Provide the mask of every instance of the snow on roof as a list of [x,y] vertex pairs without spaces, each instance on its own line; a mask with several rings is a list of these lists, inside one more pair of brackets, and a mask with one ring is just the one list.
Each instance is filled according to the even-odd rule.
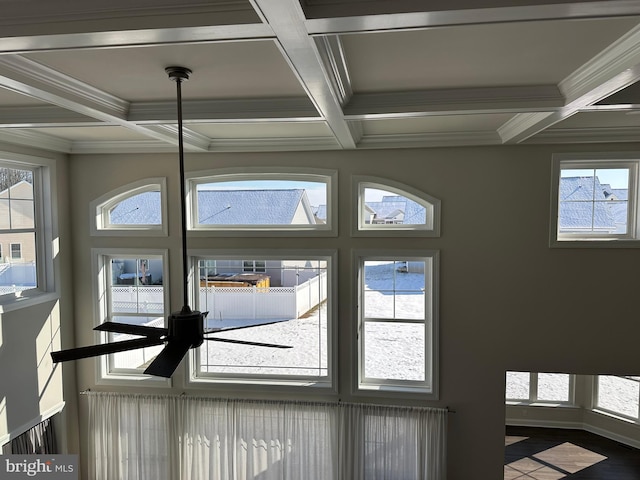
[[158,225],[162,223],[161,213],[161,195],[159,191],[145,192],[126,198],[115,206],[110,213],[110,223],[118,225]]
[[264,225],[268,224],[277,225],[291,224],[305,192],[304,189],[251,189],[247,190],[198,190],[198,213],[199,223],[204,224],[231,225]]
[[586,229],[594,228],[599,230],[615,232],[617,224],[626,224],[627,204],[615,201],[616,200],[627,200],[628,193],[626,189],[614,189],[608,184],[601,184],[597,176],[578,176],[574,177],[561,177],[559,189],[560,204],[559,209],[559,224],[561,230]]

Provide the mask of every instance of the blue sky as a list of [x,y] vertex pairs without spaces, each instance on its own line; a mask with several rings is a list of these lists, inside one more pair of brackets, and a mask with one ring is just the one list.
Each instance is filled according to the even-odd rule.
[[[595,172],[601,184],[610,184],[612,188],[628,188],[628,184],[629,180],[628,176],[629,172],[628,169],[596,169]],[[594,176],[594,169],[563,169],[561,173],[561,177]]]

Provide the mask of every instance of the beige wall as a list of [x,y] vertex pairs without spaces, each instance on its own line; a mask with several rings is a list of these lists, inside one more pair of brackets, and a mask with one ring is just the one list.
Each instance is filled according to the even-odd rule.
[[[261,241],[261,248],[303,247],[339,250],[339,291],[340,385],[342,401],[382,401],[351,396],[352,324],[354,308],[350,249],[378,247],[439,249],[441,253],[440,324],[440,401],[431,404],[414,395],[388,401],[409,404],[448,406],[457,412],[450,416],[449,445],[449,478],[457,480],[502,478],[505,422],[504,386],[505,370],[588,373],[639,373],[640,363],[637,352],[640,324],[636,318],[640,249],[549,249],[551,158],[553,152],[613,150],[616,146],[524,146],[343,152],[305,152],[230,154],[187,154],[186,169],[196,171],[217,167],[294,166],[336,169],[339,173],[339,238],[303,239],[266,238]],[[76,332],[78,346],[93,343],[90,248],[107,246],[169,248],[173,310],[181,305],[177,155],[78,155],[71,158],[71,216],[73,223]],[[414,187],[442,200],[442,234],[440,238],[372,239],[350,237],[350,178],[351,174],[382,176]],[[150,176],[167,176],[170,238],[131,238],[89,237],[89,202],[117,187]],[[249,238],[197,238],[190,240],[190,248],[239,248],[251,246]],[[95,385],[93,360],[78,361],[78,389],[107,389]],[[174,376],[173,393],[185,392],[183,365]],[[82,435],[86,434],[86,403],[80,398]],[[197,394],[234,394],[214,387]],[[616,148],[640,151],[640,145],[627,144]],[[258,390],[250,394],[259,397],[267,394]],[[128,390],[123,386],[108,390]]]
[[60,423],[62,446],[77,451],[77,424],[75,376],[74,365],[56,367],[52,364],[49,353],[60,348],[61,337],[63,342],[68,345],[73,344],[72,327],[73,321],[69,225],[68,182],[67,159],[62,155],[50,154],[23,148],[7,148],[11,153],[4,152],[0,145],[0,157],[19,160],[27,157],[15,158],[12,154],[37,156],[48,159],[54,167],[56,175],[52,187],[55,194],[53,208],[58,208],[61,213],[57,218],[55,235],[53,239],[54,263],[56,274],[56,283],[60,298],[9,311],[0,307],[0,444],[5,442],[59,409],[65,401],[70,423]]

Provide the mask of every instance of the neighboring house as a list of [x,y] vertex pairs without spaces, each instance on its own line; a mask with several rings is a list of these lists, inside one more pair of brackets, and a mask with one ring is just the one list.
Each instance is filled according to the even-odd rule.
[[[33,197],[33,186],[28,182],[23,180],[0,192],[0,229],[8,229],[33,228],[34,222]],[[7,232],[0,235],[0,263],[30,263],[35,261],[35,244],[33,233],[21,233]]]
[[559,211],[559,226],[560,232],[565,233],[587,231],[592,231],[606,233],[626,233],[627,215],[627,189],[614,189],[608,184],[601,184],[597,176],[577,176],[575,177],[561,177],[559,191],[560,206]]
[[198,191],[198,224],[205,225],[299,225],[316,223],[314,213],[304,189],[275,189],[223,190],[203,189]]
[[[417,225],[426,223],[426,209],[418,203],[405,197],[397,195],[386,195],[379,201],[366,201],[363,207],[364,209],[363,215],[366,224],[415,224]],[[322,205],[318,207],[316,215],[324,222],[326,219],[326,205]]]

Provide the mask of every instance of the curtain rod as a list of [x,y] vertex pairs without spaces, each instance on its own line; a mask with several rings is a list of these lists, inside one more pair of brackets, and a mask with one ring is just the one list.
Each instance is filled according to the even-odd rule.
[[[417,406],[413,405],[396,405],[374,404],[362,403],[348,402],[344,402],[339,399],[334,402],[324,402],[320,401],[316,402],[312,401],[309,403],[332,403],[344,405],[356,405],[354,406],[362,405],[378,407],[390,407],[413,408],[426,408],[443,409],[447,411],[447,413],[457,413],[456,411],[448,407],[449,406],[443,407]],[[234,400],[265,401],[262,399],[239,399],[228,398],[227,400]],[[90,393],[92,389],[87,389],[79,392],[80,395],[86,395]],[[187,397],[186,392],[183,392],[178,396],[183,397]],[[201,397],[204,398],[216,399],[220,400],[220,397]],[[119,392],[96,392],[99,393],[121,393]],[[268,401],[279,401],[277,400],[265,400]],[[138,394],[142,396],[146,394]],[[291,399],[286,401],[291,402]],[[302,402],[306,402],[303,399]]]

